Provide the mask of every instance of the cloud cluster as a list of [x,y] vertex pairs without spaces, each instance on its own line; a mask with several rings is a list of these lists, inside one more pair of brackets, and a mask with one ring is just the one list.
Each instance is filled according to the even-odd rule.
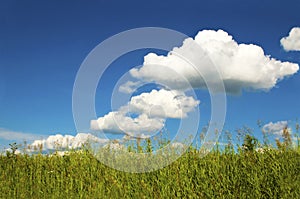
[[[181,92],[162,89],[160,90],[153,90],[148,93],[143,93],[139,95],[132,97],[130,101],[127,105],[122,107],[117,111],[110,112],[106,115],[95,120],[91,120],[91,129],[96,130],[100,130],[106,132],[112,133],[127,134],[133,136],[139,136],[147,137],[147,134],[151,134],[156,132],[160,130],[164,125],[166,118],[182,118],[187,117],[188,112],[192,112],[199,103],[200,102],[192,97],[188,96]],[[136,117],[132,117],[131,113],[132,114],[136,114]]]
[[[264,54],[263,48],[253,44],[239,44],[226,32],[222,30],[215,31],[213,30],[203,30],[198,33],[195,38],[189,38],[184,41],[182,46],[178,48],[174,48],[167,56],[161,56],[151,53],[145,56],[142,68],[135,68],[131,69],[130,74],[135,78],[145,81],[158,82],[173,89],[189,89],[187,80],[193,88],[206,88],[205,80],[211,80],[217,77],[217,70],[212,70],[214,67],[218,69],[221,78],[224,83],[227,93],[235,94],[240,93],[243,89],[258,90],[268,90],[274,87],[278,81],[287,76],[292,75],[298,71],[299,67],[296,63],[282,62]],[[195,65],[191,65],[184,57],[197,57]],[[212,62],[208,62],[203,59],[207,55]],[[194,48],[196,43],[200,48]]]
[[264,132],[272,134],[278,136],[282,136],[283,130],[286,126],[287,128],[288,122],[286,121],[279,121],[274,123],[272,122],[271,122],[263,126],[263,130]]
[[97,119],[91,121],[91,128],[95,130],[100,130],[106,132],[141,136],[152,134],[160,130],[165,124],[166,118],[183,118],[196,107],[200,103],[192,97],[188,97],[183,92],[197,88],[207,89],[207,81],[209,81],[210,90],[217,91],[222,91],[218,84],[219,80],[223,82],[227,93],[234,94],[238,94],[245,90],[262,90],[266,91],[274,87],[279,81],[288,76],[295,74],[299,69],[298,64],[287,62],[282,62],[266,55],[261,47],[253,44],[239,44],[226,32],[222,30],[202,30],[195,37],[186,39],[181,47],[176,47],[164,57],[153,53],[146,54],[142,67],[130,69],[129,74],[137,81],[128,81],[119,87],[119,91],[125,93],[133,93],[137,88],[145,83],[155,83],[163,87],[161,90],[155,90],[132,97],[127,105],[123,106],[119,110],[111,112]]
[[38,150],[40,149],[45,150],[66,149],[74,149],[82,147],[85,144],[91,142],[96,142],[101,144],[105,144],[110,140],[106,139],[101,139],[91,134],[87,133],[79,133],[75,136],[69,135],[62,135],[60,134],[52,135],[45,139],[40,140],[36,140],[31,144],[27,147],[31,150]]
[[291,29],[288,36],[281,39],[280,42],[284,49],[284,50],[289,51],[300,51],[300,27],[295,27]]

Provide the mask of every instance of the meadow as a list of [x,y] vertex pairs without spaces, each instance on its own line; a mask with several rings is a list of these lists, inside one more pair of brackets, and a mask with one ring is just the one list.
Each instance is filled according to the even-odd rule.
[[[186,153],[177,160],[165,168],[151,172],[141,173],[129,173],[115,170],[99,162],[90,152],[87,148],[79,151],[73,151],[63,156],[59,155],[29,154],[16,154],[9,152],[0,156],[0,198],[291,198],[300,198],[300,147],[289,147],[287,140],[277,143],[277,147],[255,150],[257,144],[252,136],[245,136],[243,145],[236,150],[230,144],[223,150],[216,147],[212,152],[201,158],[201,150],[189,146]],[[146,144],[132,149],[133,153],[152,152],[149,147],[150,141]],[[128,165],[128,160],[124,157],[123,163]]]

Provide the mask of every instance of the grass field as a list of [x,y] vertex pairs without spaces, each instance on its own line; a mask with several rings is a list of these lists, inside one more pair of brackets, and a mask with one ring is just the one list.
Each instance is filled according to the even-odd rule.
[[56,155],[44,155],[40,154],[30,155],[23,154],[15,155],[11,153],[0,156],[0,198],[290,198],[300,198],[300,148],[287,148],[271,149],[258,152],[254,150],[242,150],[242,146],[237,152],[228,146],[225,151],[217,149],[200,159],[200,150],[191,148],[181,157],[170,165],[157,171],[144,173],[128,173],[115,170],[104,165],[86,150],[78,152],[71,152],[67,155],[62,156]]

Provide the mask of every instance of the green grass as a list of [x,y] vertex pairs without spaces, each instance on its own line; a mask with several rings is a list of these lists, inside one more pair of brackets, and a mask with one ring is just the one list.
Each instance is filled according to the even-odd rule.
[[[190,150],[166,168],[152,172],[137,174],[118,171],[103,165],[87,151],[80,153],[74,152],[63,157],[59,156],[31,155],[16,155],[0,156],[0,198],[290,198],[300,198],[300,151],[296,149],[280,150],[274,149],[260,153],[253,151],[242,151],[236,152],[229,150],[221,152],[217,150],[200,159],[200,152],[195,149]],[[124,164],[128,161],[124,159]]]

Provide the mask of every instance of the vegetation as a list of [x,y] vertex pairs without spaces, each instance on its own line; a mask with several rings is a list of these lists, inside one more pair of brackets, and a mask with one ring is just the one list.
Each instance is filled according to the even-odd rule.
[[[245,135],[243,145],[236,151],[232,145],[227,145],[224,150],[217,149],[200,159],[201,150],[190,147],[187,152],[176,161],[164,168],[153,172],[141,173],[128,173],[115,170],[106,166],[97,160],[88,150],[74,151],[64,155],[47,155],[37,154],[33,155],[23,154],[16,154],[9,152],[5,155],[0,156],[0,198],[300,198],[300,152],[299,148],[290,147],[290,135],[286,134],[283,142],[277,141],[278,148],[263,148],[256,150],[258,142],[252,135]],[[150,140],[146,140],[145,145],[139,143],[137,147],[129,147],[134,153],[143,152],[152,153],[153,148]],[[12,144],[13,150],[16,150],[16,144]],[[124,164],[128,164],[128,160],[124,159]]]

